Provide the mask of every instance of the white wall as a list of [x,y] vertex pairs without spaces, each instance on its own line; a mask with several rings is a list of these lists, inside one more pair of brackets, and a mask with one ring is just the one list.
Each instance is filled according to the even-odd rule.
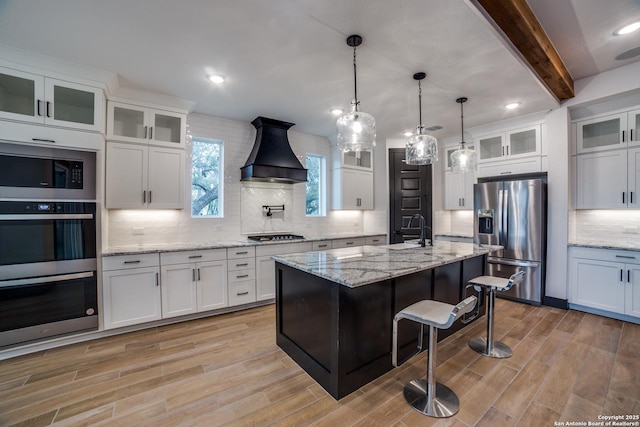
[[[283,197],[282,184],[248,184],[240,182],[240,169],[244,164],[253,146],[255,138],[255,130],[251,123],[199,114],[189,114],[187,122],[192,136],[224,140],[224,218],[192,218],[190,214],[190,147],[187,148],[187,170],[185,206],[183,210],[109,210],[106,214],[108,218],[108,241],[103,242],[103,246],[149,245],[171,243],[202,243],[243,239],[249,234],[284,230],[310,237],[328,235],[350,235],[363,233],[364,227],[363,213],[359,211],[331,211],[329,205],[326,217],[306,217],[305,212],[305,184],[295,184],[287,186]],[[290,144],[303,165],[306,153],[326,156],[328,180],[326,191],[331,192],[330,173],[330,147],[327,138],[296,132],[293,127],[288,133]],[[270,192],[274,200],[290,200],[285,220],[276,216],[277,224],[266,221],[262,211],[254,206],[261,206],[264,199],[269,199]],[[384,228],[375,230],[375,221],[368,228],[377,232],[385,232]],[[247,191],[247,187],[259,187],[258,191]],[[145,234],[134,234],[134,229]],[[381,214],[372,214],[374,219]]]

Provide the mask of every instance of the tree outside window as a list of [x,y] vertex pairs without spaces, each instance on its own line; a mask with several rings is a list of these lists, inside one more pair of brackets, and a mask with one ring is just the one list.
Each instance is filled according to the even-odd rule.
[[305,158],[305,164],[308,171],[307,175],[306,190],[306,216],[326,216],[326,190],[326,178],[325,167],[326,161],[324,156],[307,154]]
[[223,217],[222,203],[223,171],[223,141],[214,139],[195,137],[192,140],[192,170],[191,211],[193,217]]

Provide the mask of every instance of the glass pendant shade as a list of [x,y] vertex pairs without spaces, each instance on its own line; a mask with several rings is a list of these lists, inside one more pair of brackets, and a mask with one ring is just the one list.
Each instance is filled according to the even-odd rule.
[[437,139],[430,135],[424,134],[421,128],[420,128],[417,133],[408,138],[406,142],[406,146],[405,163],[411,165],[428,165],[438,160],[438,152]]
[[461,107],[461,146],[451,154],[450,159],[452,171],[454,173],[463,173],[472,172],[477,170],[477,152],[466,147],[466,143],[464,139],[463,103],[469,100],[465,97],[462,97],[455,100]]
[[338,118],[336,123],[337,129],[337,147],[343,151],[357,151],[370,150],[375,147],[376,133],[376,127],[374,117],[367,113],[356,110],[356,105],[352,103],[351,110]]
[[466,148],[465,144],[466,143],[462,142],[461,148],[455,151],[451,155],[451,167],[453,173],[465,173],[475,171],[477,170],[477,153],[473,150]]
[[420,81],[426,77],[426,73],[420,72],[413,75],[413,79],[418,81],[419,119],[419,125],[417,128],[417,132],[409,137],[406,142],[405,163],[411,165],[428,165],[433,163],[438,160],[438,154],[437,139],[430,135],[424,134],[424,126],[422,125],[421,98],[422,91]]
[[336,140],[338,149],[345,152],[350,151],[356,151],[371,150],[375,147],[376,139],[376,126],[374,117],[370,114],[358,111],[359,102],[357,95],[357,77],[356,54],[356,47],[362,43],[362,37],[358,35],[350,35],[346,41],[348,46],[353,47],[354,98],[351,104],[351,109],[337,119],[336,125],[337,129],[337,136]]

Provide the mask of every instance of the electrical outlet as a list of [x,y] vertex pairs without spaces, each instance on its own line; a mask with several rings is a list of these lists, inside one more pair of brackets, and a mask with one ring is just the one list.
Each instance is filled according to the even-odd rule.
[[640,232],[639,227],[635,226],[623,226],[622,232],[626,234],[639,234]]
[[133,227],[132,230],[132,234],[135,235],[144,235],[144,228],[142,227]]

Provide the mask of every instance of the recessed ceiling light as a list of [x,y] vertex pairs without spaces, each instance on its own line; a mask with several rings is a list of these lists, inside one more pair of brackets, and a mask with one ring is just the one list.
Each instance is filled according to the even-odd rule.
[[223,83],[225,80],[225,78],[219,75],[209,75],[208,77],[210,81],[214,83],[219,84]]
[[334,116],[338,116],[344,113],[342,109],[336,109],[338,108],[330,110],[330,111]]
[[631,33],[639,29],[640,29],[640,21],[637,21],[620,28],[613,33],[615,35],[623,35]]
[[505,108],[510,110],[518,108],[520,105],[520,103],[518,102],[514,103],[512,103],[505,105]]
[[406,137],[412,136],[413,134],[413,132],[407,131],[408,132],[404,132],[403,135]]

